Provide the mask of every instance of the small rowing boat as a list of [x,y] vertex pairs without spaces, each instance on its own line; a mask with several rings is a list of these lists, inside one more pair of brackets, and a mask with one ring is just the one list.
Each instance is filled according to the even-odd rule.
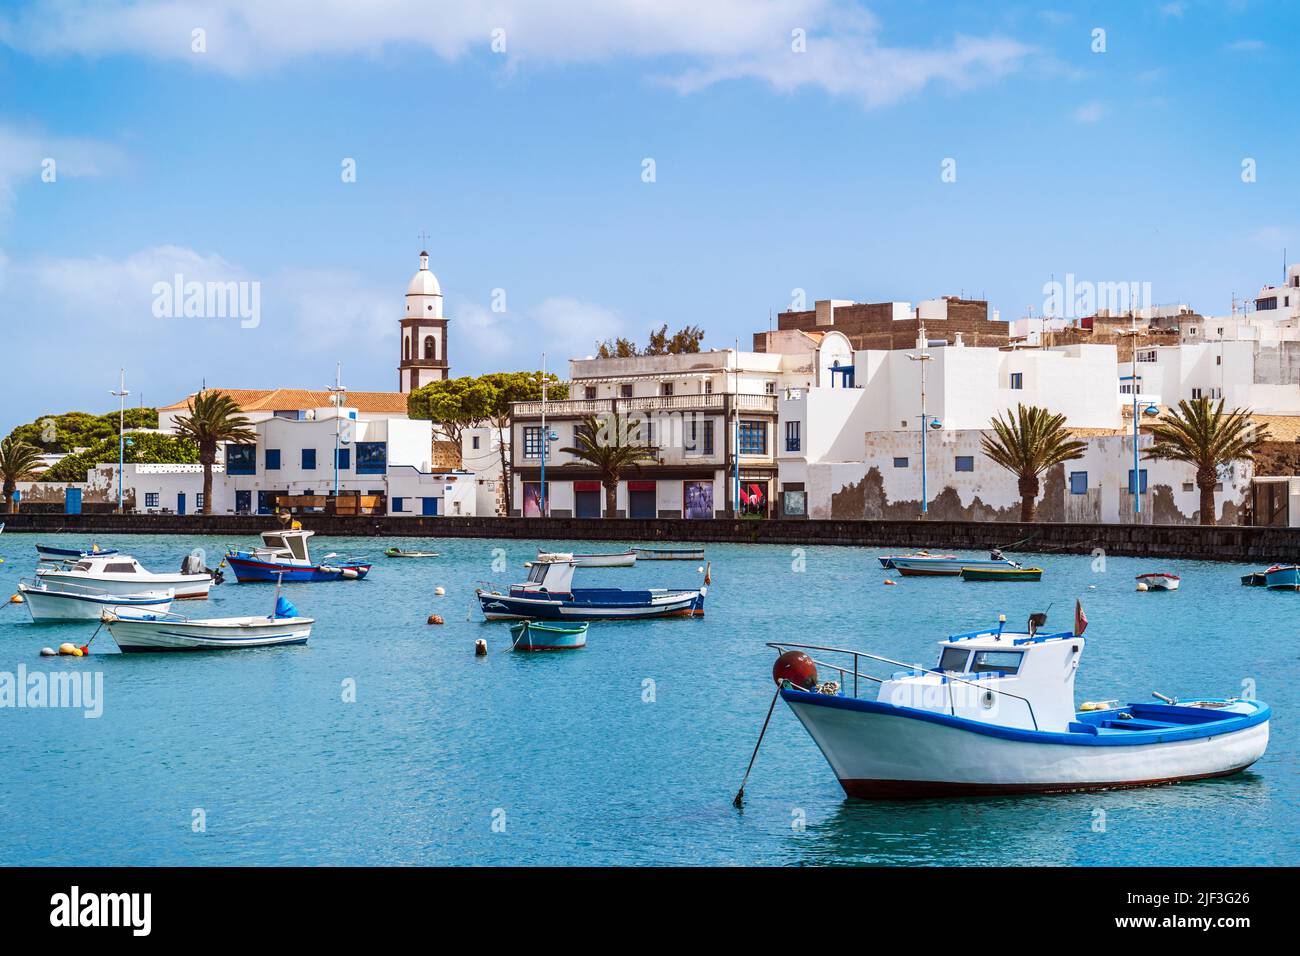
[[405,551],[396,547],[390,547],[384,551],[385,556],[391,558],[431,558],[440,556],[438,552],[424,551]]
[[1015,567],[1001,568],[979,567],[963,567],[959,573],[964,581],[1027,581],[1036,582],[1041,580],[1042,568],[1025,568]]
[[1244,586],[1265,587],[1267,584],[1267,569],[1265,570],[1249,572],[1241,576],[1241,584]]
[[586,636],[589,625],[587,622],[557,623],[524,620],[510,625],[513,642],[513,649],[517,651],[545,651],[579,649],[586,646]]
[[278,595],[271,616],[192,619],[169,613],[156,614],[124,609],[105,613],[102,619],[122,652],[198,650],[224,650],[298,644],[306,644],[315,619],[303,617],[287,599]]
[[18,589],[34,623],[73,620],[100,620],[105,611],[116,612],[120,609],[141,610],[153,613],[165,613],[169,610],[176,593],[171,588],[135,594],[116,594],[100,588],[65,583],[60,590],[41,582],[35,583],[19,582]]
[[633,549],[637,559],[645,561],[656,560],[669,560],[700,561],[704,560],[704,548],[672,549],[658,549],[637,548]]
[[1276,565],[1264,571],[1266,587],[1271,590],[1300,590],[1300,566],[1292,565]]
[[93,544],[90,550],[60,548],[38,544],[35,545],[39,560],[49,562],[75,562],[85,558],[114,555],[118,553],[117,549],[102,549],[97,545]]
[[1180,576],[1162,572],[1138,574],[1136,578],[1140,585],[1145,585],[1147,590],[1173,591],[1178,589],[1180,584]]
[[964,568],[986,569],[991,568],[1018,568],[1019,565],[1003,557],[1000,552],[993,551],[988,559],[977,559],[948,556],[893,557],[892,561],[894,569],[904,576],[934,576],[955,577],[960,576]]
[[925,549],[917,552],[900,555],[877,556],[882,569],[887,570],[895,568],[894,561],[896,559],[927,558],[936,557],[951,559],[956,555],[935,555]]
[[704,603],[710,577],[706,566],[703,586],[695,588],[647,588],[634,590],[613,588],[574,588],[572,582],[576,564],[572,561],[533,562],[526,582],[509,586],[508,592],[478,588],[475,593],[486,620],[562,620],[579,621],[668,617],[699,617],[704,615]]
[[633,550],[614,553],[585,553],[547,552],[539,549],[537,557],[538,562],[561,560],[573,560],[578,567],[629,567],[634,566],[637,560],[637,552]]

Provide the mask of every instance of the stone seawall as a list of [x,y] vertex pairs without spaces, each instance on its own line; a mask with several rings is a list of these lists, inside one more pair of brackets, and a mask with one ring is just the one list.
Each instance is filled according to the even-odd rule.
[[[625,519],[343,516],[307,515],[303,523],[323,536],[520,538],[533,540],[562,539],[654,543],[725,542],[794,546],[827,545],[976,550],[997,546],[1021,552],[1089,553],[1099,548],[1109,554],[1265,563],[1300,562],[1300,529],[1232,526],[1206,528],[1182,525],[1120,525],[1100,524],[870,520],[796,521]],[[195,515],[35,514],[0,514],[10,532],[65,533],[86,536],[124,533],[130,534],[225,535],[252,537],[275,526],[269,517],[252,515]]]

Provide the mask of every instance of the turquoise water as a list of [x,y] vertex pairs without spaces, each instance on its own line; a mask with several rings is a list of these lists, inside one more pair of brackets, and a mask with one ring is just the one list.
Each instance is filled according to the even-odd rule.
[[[1042,584],[969,584],[947,579],[903,579],[887,588],[874,556],[890,549],[709,545],[713,581],[705,618],[592,625],[586,650],[548,655],[508,654],[508,628],[481,622],[471,592],[477,581],[520,581],[536,543],[526,541],[317,539],[315,551],[370,554],[377,565],[367,581],[285,586],[286,594],[317,623],[308,646],[199,655],[120,655],[102,632],[89,659],[40,659],[39,647],[88,638],[95,624],[32,625],[21,606],[0,607],[0,671],[97,671],[103,674],[104,713],[96,720],[71,710],[0,709],[0,864],[1167,864],[1297,864],[1297,626],[1300,597],[1239,586],[1243,565],[1110,558],[1100,572],[1086,556],[1028,556],[1046,570]],[[877,804],[848,801],[812,741],[779,704],[739,812],[730,805],[772,696],[770,640],[847,644],[911,662],[934,663],[938,638],[1051,606],[1049,625],[1068,628],[1075,598],[1082,597],[1091,623],[1077,685],[1080,699],[1239,695],[1246,679],[1274,709],[1270,750],[1250,771],[1225,779],[1109,793]],[[132,553],[153,570],[173,570],[191,546],[219,553],[228,538],[104,537],[97,542]],[[275,586],[227,584],[208,602],[181,602],[176,609],[200,617],[269,611]],[[591,584],[695,584],[700,578],[691,562],[655,562],[631,569],[578,571]],[[34,569],[34,535],[0,534],[0,595]],[[1184,577],[1177,593],[1137,594],[1133,574],[1172,569]],[[381,556],[390,544],[441,551],[437,560],[390,560]],[[502,549],[509,567],[493,572],[494,549]],[[473,657],[477,638],[488,640],[489,656]],[[424,623],[431,612],[446,618],[441,628]],[[343,700],[347,681],[355,682],[355,702]]]

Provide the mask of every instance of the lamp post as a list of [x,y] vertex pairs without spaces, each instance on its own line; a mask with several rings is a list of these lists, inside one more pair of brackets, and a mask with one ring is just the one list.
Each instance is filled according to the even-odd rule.
[[118,514],[124,513],[123,475],[125,442],[124,435],[124,418],[125,398],[130,394],[125,388],[124,369],[120,369],[120,379],[119,390],[109,392],[112,395],[119,398],[119,457],[118,480]]
[[332,398],[336,411],[335,418],[336,426],[334,464],[334,494],[336,511],[339,492],[339,457],[341,433],[341,413],[346,397],[346,387],[341,384],[341,363],[336,363],[336,380],[334,386],[327,389],[332,394]]
[[926,364],[932,357],[928,351],[928,340],[925,328],[922,324],[919,331],[918,344],[918,354],[908,354],[908,359],[920,362],[920,392],[921,420],[920,424],[921,440],[921,514],[924,518],[928,513],[927,454],[927,439],[928,417],[926,409]]
[[1137,326],[1135,313],[1132,317],[1132,328],[1126,333],[1131,338],[1131,380],[1132,402],[1133,446],[1132,488],[1135,520],[1141,515],[1139,456],[1139,420],[1137,362],[1137,340],[1141,331]]
[[545,473],[545,469],[549,443],[550,439],[546,424],[546,404],[547,392],[546,369],[546,353],[543,351],[540,375],[541,399],[541,438],[540,461],[540,516],[544,518],[547,514],[547,499]]

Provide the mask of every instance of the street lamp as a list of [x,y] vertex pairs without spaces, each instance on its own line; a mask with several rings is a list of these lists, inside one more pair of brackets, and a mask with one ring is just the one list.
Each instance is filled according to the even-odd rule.
[[120,369],[120,381],[119,390],[109,392],[112,395],[119,398],[119,457],[118,480],[118,514],[122,514],[124,510],[123,479],[125,441],[124,436],[124,417],[125,399],[130,393],[125,388],[124,369]]
[[[928,423],[926,408],[926,362],[932,359],[927,348],[928,344],[926,328],[922,325],[919,330],[918,345],[919,350],[917,354],[908,353],[908,359],[921,362],[920,391],[921,419],[920,427],[921,449],[921,517],[928,515],[927,454],[927,440],[926,431]],[[941,425],[936,419],[936,427]]]
[[335,418],[336,426],[334,463],[334,486],[335,508],[337,512],[337,501],[339,494],[339,462],[341,415],[346,396],[346,387],[341,384],[341,363],[336,363],[336,380],[334,386],[327,389],[332,395],[332,399],[336,410]]
[[1139,462],[1139,423],[1140,417],[1138,405],[1137,347],[1138,337],[1142,331],[1137,325],[1135,313],[1132,318],[1132,327],[1124,333],[1131,338],[1131,379],[1132,401],[1133,447],[1132,490],[1134,504],[1134,517],[1140,516],[1141,510],[1140,491],[1141,493]]

